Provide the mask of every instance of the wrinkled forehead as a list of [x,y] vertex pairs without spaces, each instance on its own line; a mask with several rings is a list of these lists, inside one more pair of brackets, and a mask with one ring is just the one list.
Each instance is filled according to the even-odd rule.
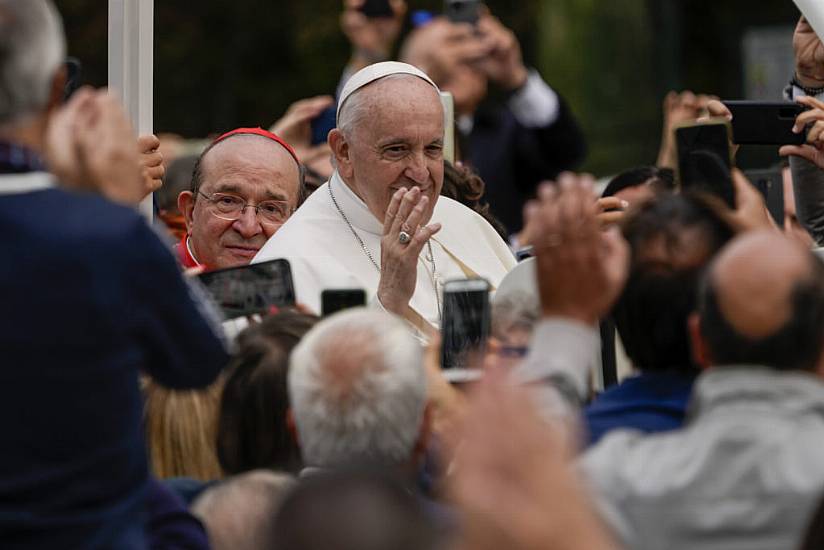
[[298,171],[298,166],[295,160],[287,150],[276,142],[264,137],[251,134],[238,134],[215,144],[204,154],[203,163],[211,168],[228,164],[245,164],[262,169],[272,169],[282,172]]
[[204,155],[202,162],[203,184],[208,186],[216,180],[231,180],[235,182],[261,183],[268,187],[283,185],[294,186],[298,190],[300,183],[300,169],[291,154],[277,143],[264,137],[253,135],[237,135],[216,144]]

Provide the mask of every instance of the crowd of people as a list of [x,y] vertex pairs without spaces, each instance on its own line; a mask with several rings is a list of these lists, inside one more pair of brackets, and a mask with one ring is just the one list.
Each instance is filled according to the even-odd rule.
[[[391,15],[375,18],[362,13],[363,0],[345,0],[341,25],[354,50],[335,95],[298,100],[273,126],[221,130],[192,150],[165,136],[137,136],[114,94],[85,87],[64,98],[66,39],[52,0],[0,0],[0,252],[6,259],[0,267],[0,414],[4,444],[0,459],[0,548],[369,550],[426,549],[813,549],[824,545],[824,415],[824,266],[817,250],[824,238],[824,45],[802,15],[795,31],[795,73],[784,98],[805,105],[794,127],[808,142],[780,148],[787,159],[784,223],[774,221],[761,194],[737,168],[732,171],[734,206],[680,186],[673,132],[679,123],[733,115],[717,97],[673,92],[664,101],[664,135],[655,165],[628,167],[601,189],[592,175],[573,173],[587,150],[581,130],[563,96],[522,60],[517,37],[484,8],[475,26],[430,16],[400,40],[408,6],[404,0],[390,0]],[[486,353],[473,359],[481,381],[451,384],[440,363],[445,282],[477,278],[487,280],[495,296]],[[297,304],[245,320],[243,331],[226,319],[196,275],[278,259],[289,260]],[[367,304],[321,318],[321,292],[332,289],[364,289]],[[592,383],[609,347],[624,350],[632,372],[615,385]],[[446,121],[440,91],[454,96],[457,162],[444,161]],[[312,143],[311,122],[330,108],[335,120],[323,143]],[[151,224],[134,208],[154,192],[156,218]]]

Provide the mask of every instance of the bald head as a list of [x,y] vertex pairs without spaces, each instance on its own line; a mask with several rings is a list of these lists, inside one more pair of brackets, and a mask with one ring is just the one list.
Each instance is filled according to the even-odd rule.
[[749,363],[789,369],[809,369],[815,366],[821,353],[824,330],[824,267],[809,250],[775,232],[761,232],[744,235],[735,240],[719,254],[708,273],[701,304],[702,333],[715,363]]
[[238,134],[229,137],[207,148],[200,157],[193,176],[193,190],[196,191],[207,181],[221,178],[226,173],[234,173],[241,177],[250,177],[261,182],[279,182],[277,186],[284,194],[283,199],[294,199],[296,208],[300,192],[300,167],[291,154],[280,144],[263,136],[251,134]]
[[798,285],[810,282],[813,276],[811,255],[805,248],[773,231],[744,236],[734,241],[718,258],[710,273],[711,283],[715,288],[720,312],[735,330],[748,338],[757,339],[766,337],[774,333],[790,320],[793,314],[792,294]]

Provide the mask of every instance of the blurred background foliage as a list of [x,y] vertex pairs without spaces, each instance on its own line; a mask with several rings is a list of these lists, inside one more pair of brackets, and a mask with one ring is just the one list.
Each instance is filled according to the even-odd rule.
[[[793,26],[799,14],[791,1],[705,0],[488,0],[487,4],[520,38],[526,61],[539,69],[547,81],[567,98],[583,124],[591,146],[585,169],[603,176],[640,163],[653,163],[656,155],[661,125],[661,100],[668,89],[690,89],[731,98],[743,97],[742,36],[747,29],[760,26]],[[333,92],[349,55],[349,45],[339,29],[340,0],[273,1],[269,0],[199,0],[155,0],[155,131],[172,132],[193,138],[243,125],[268,125],[279,117],[291,102],[304,97]],[[56,0],[67,29],[70,54],[82,59],[86,83],[103,86],[106,81],[107,12],[105,0]],[[441,10],[442,0],[409,0],[410,9]]]

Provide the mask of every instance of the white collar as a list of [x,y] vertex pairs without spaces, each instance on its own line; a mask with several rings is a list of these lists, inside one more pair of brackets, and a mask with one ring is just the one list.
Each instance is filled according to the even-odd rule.
[[342,179],[336,170],[329,181],[329,186],[338,205],[352,226],[362,231],[378,236],[382,236],[383,232],[383,222],[378,220],[372,213],[367,206]]
[[23,174],[8,174],[0,175],[0,195],[6,195],[28,193],[52,188],[56,186],[53,176],[46,172],[32,172]]
[[185,245],[188,253],[189,255],[194,261],[198,266],[202,266],[203,264],[196,258],[190,245],[190,236],[187,236],[185,241]]

